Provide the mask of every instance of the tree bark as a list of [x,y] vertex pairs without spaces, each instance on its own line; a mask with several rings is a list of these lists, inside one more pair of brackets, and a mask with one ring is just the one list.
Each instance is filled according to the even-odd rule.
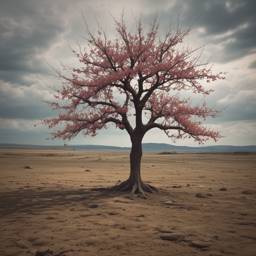
[[140,194],[144,196],[146,192],[153,193],[158,190],[156,188],[150,185],[143,182],[141,178],[141,171],[142,147],[142,140],[143,136],[137,136],[139,135],[131,137],[132,146],[130,154],[130,174],[129,179],[125,181],[120,184],[113,187],[109,190],[116,191],[129,191],[134,195]]
[[142,138],[136,137],[132,139],[132,146],[130,154],[130,176],[129,178],[130,182],[134,183],[138,182],[137,183],[141,182],[141,173],[140,166],[141,168],[142,150]]

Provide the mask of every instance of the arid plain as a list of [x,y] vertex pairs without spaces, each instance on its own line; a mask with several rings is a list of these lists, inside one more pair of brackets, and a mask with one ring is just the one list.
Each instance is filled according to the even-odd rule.
[[156,153],[144,153],[142,163],[142,180],[150,182],[159,189],[159,193],[148,195],[148,198],[132,197],[126,193],[116,193],[104,191],[96,191],[92,189],[109,187],[128,178],[129,172],[129,152],[61,150],[0,149],[0,184],[0,234],[0,256],[51,255],[59,256],[110,255],[174,255],[200,255],[211,256],[224,255],[251,256],[256,255],[256,154],[180,154],[160,155]]

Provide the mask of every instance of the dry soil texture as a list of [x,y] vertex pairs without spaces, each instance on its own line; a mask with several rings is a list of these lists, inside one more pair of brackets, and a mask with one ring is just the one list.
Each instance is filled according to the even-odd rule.
[[21,150],[1,149],[0,154],[1,182],[0,193],[0,240],[0,255],[39,256],[46,255],[65,256],[103,255],[157,255],[161,256],[170,255],[224,255],[251,256],[256,255],[256,154],[241,155],[237,154],[185,154],[161,155],[154,153],[144,153],[142,165],[142,179],[159,188],[159,193],[143,198],[132,198],[129,194],[117,193],[110,193],[106,191],[94,191],[90,189],[109,187],[128,178],[129,172],[129,152],[98,152],[70,150]]

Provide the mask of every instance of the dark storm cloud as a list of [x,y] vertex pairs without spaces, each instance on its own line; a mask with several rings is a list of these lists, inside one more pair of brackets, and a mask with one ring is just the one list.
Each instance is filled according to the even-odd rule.
[[223,54],[218,59],[219,62],[226,63],[243,57],[251,54],[256,53],[256,14],[255,16],[256,8],[256,0],[180,0],[166,12],[162,12],[161,15],[167,16],[171,12],[178,11],[176,12],[182,11],[180,20],[183,25],[191,25],[198,18],[195,24],[196,27],[203,29],[199,37],[212,38],[211,44],[215,45],[219,44],[222,49]]
[[2,79],[7,79],[4,81],[12,81],[17,82],[20,78],[20,83],[22,79],[22,74],[29,73],[41,73],[46,72],[47,66],[45,60],[43,60],[44,53],[51,48],[54,44],[60,40],[66,29],[66,23],[58,13],[54,4],[52,4],[48,1],[23,1],[14,0],[10,1],[0,1],[0,32],[0,72]]
[[[46,73],[55,73],[47,64],[47,62],[58,69],[61,66],[57,59],[62,60],[68,56],[68,60],[66,64],[70,64],[70,54],[72,57],[72,51],[68,48],[69,41],[72,45],[85,28],[81,14],[84,10],[87,19],[93,17],[95,7],[91,6],[89,1],[77,1],[75,2],[63,0],[59,1],[39,0],[41,1],[28,0],[18,1],[20,0],[4,1],[0,0],[0,118],[7,119],[21,119],[30,120],[56,116],[59,111],[52,111],[50,106],[37,100],[39,98],[46,100],[52,100],[51,93],[47,93],[48,89],[45,85],[55,86],[61,84],[53,77]],[[80,3],[84,8],[78,8]]]

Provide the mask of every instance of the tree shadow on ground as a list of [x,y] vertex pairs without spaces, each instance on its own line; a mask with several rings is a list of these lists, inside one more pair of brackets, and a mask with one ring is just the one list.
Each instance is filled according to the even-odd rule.
[[9,215],[16,213],[20,213],[37,214],[45,210],[57,209],[56,207],[64,206],[69,207],[74,206],[74,203],[82,204],[85,207],[89,207],[93,204],[104,203],[105,200],[116,197],[125,195],[129,196],[128,192],[112,192],[105,189],[101,189],[99,190],[91,188],[83,189],[71,189],[60,187],[60,189],[47,188],[43,189],[25,189],[12,191],[8,192],[4,192],[0,193],[0,216],[4,216]]

